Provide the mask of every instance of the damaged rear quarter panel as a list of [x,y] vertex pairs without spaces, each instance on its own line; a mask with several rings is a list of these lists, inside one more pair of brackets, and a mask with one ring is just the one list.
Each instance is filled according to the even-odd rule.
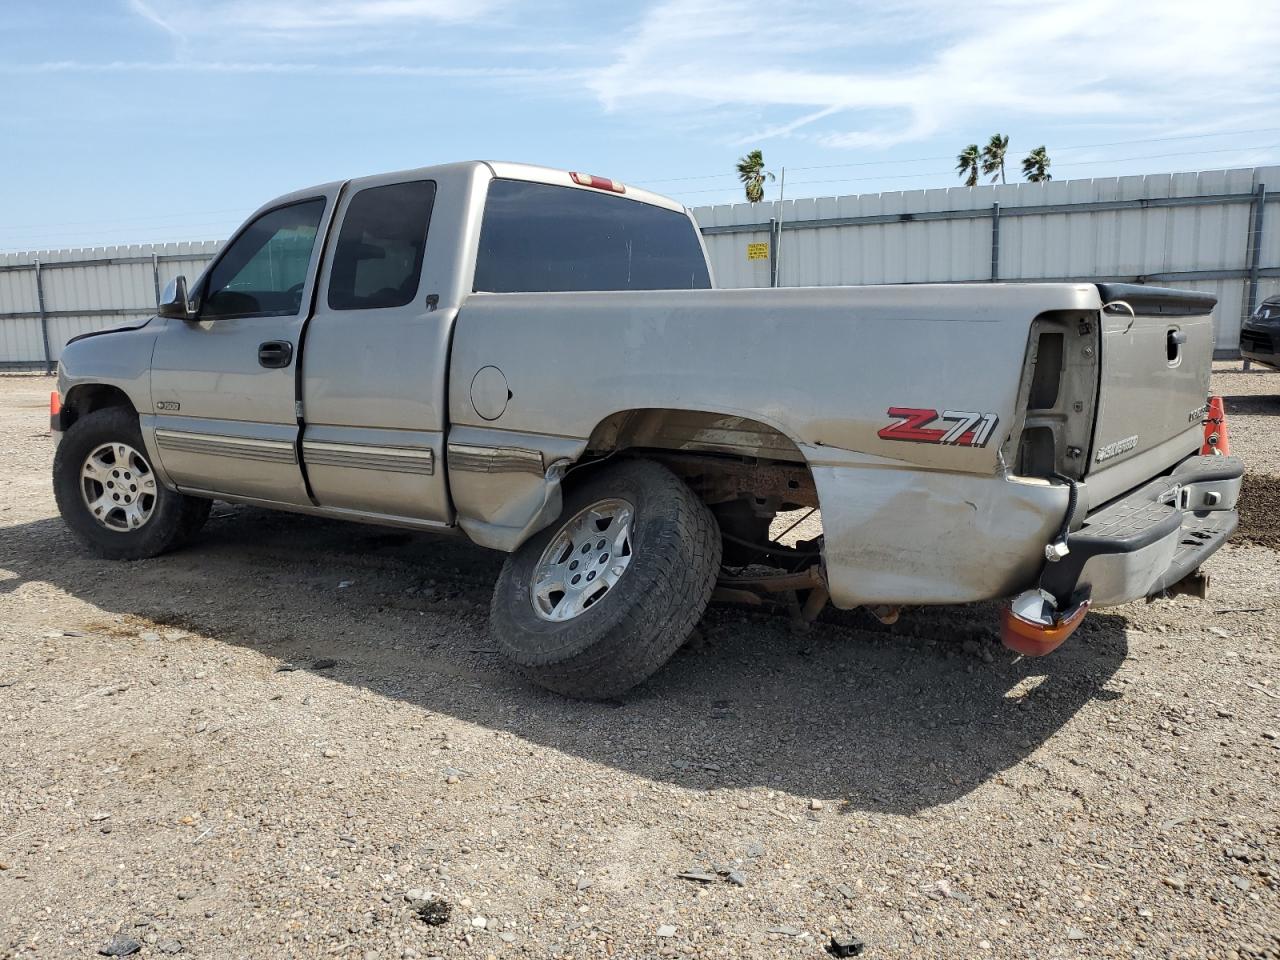
[[961,603],[1010,595],[1033,581],[1044,559],[1043,548],[1061,525],[1068,499],[1067,488],[1039,480],[1018,480],[907,468],[841,455],[829,450],[805,450],[818,461],[811,464],[822,509],[827,575],[834,604],[846,608],[868,603]]
[[[1030,324],[1048,310],[1098,310],[1097,288],[1087,284],[976,284],[738,290],[472,295],[460,313],[453,346],[449,404],[451,421],[459,428],[481,429],[499,446],[508,433],[585,442],[600,422],[624,411],[654,409],[697,411],[747,418],[776,429],[802,449],[816,476],[826,532],[826,560],[837,604],[902,601],[952,602],[998,596],[1022,586],[1038,566],[1045,540],[1062,522],[1066,494],[1047,485],[1009,482],[999,449],[1014,426]],[[990,414],[998,423],[985,446],[902,441],[881,437],[893,406]],[[473,407],[468,385],[484,366],[500,368],[510,387],[510,401],[498,419],[482,419]],[[460,522],[465,525],[473,509],[459,477],[453,484]],[[501,490],[490,490],[485,499],[501,500]]]

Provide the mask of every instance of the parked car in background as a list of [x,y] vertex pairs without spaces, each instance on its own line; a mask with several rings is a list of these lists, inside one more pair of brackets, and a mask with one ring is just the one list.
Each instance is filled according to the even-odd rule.
[[1243,323],[1240,336],[1240,350],[1242,358],[1280,370],[1280,295],[1266,298]]

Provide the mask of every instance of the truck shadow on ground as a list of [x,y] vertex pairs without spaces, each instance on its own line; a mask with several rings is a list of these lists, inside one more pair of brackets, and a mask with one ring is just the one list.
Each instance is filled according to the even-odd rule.
[[[489,593],[503,558],[466,542],[217,504],[208,528],[190,548],[134,565],[101,561],[83,554],[56,518],[0,529],[0,594],[25,582],[44,581],[109,613],[129,617],[122,626],[143,631],[149,623],[173,625],[307,669],[320,657],[337,660],[324,677],[656,781],[709,790],[762,786],[798,796],[841,797],[846,809],[908,814],[961,798],[1033,753],[1092,701],[1118,697],[1106,688],[1127,653],[1124,617],[1095,613],[1061,650],[1042,660],[1019,659],[997,643],[995,605],[910,610],[890,629],[859,612],[831,611],[807,633],[793,635],[786,617],[713,606],[696,640],[650,681],[617,703],[579,703],[537,689],[507,667],[486,634]],[[95,630],[90,621],[50,626]],[[277,676],[270,661],[261,668],[268,684]]]

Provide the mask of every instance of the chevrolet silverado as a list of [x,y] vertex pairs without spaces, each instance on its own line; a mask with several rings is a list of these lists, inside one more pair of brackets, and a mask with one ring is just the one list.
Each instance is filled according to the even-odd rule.
[[[490,626],[499,649],[536,682],[571,696],[614,697],[655,673],[690,635],[713,595],[750,602],[781,592],[810,618],[828,602],[890,619],[899,606],[1012,598],[1002,628],[1011,648],[1041,654],[1064,640],[1089,608],[1194,588],[1198,567],[1234,529],[1242,466],[1236,458],[1200,453],[1213,345],[1212,296],[1108,282],[941,284],[715,290],[697,224],[679,203],[605,178],[508,163],[465,162],[320,185],[275,199],[251,216],[192,285],[178,277],[149,322],[81,336],[64,348],[52,408],[56,500],[70,530],[92,552],[121,561],[154,556],[181,544],[202,526],[212,499],[454,535],[509,554],[494,590]],[[769,538],[775,517],[802,508],[818,509],[822,535],[789,546]]]

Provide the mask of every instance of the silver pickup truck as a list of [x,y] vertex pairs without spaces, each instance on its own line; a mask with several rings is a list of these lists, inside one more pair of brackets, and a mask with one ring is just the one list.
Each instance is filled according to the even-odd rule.
[[[71,531],[89,550],[117,560],[150,557],[177,546],[201,527],[213,498],[317,515],[456,534],[509,554],[493,595],[490,626],[501,651],[538,683],[572,696],[613,697],[653,674],[689,636],[712,596],[753,601],[782,591],[809,617],[829,602],[891,619],[898,606],[1013,598],[1002,623],[1010,647],[1039,654],[1061,643],[1089,608],[1202,586],[1197,568],[1232,532],[1242,467],[1235,458],[1201,454],[1213,341],[1212,296],[1154,288],[1087,283],[908,285],[716,291],[698,230],[688,211],[670,200],[601,177],[506,163],[466,162],[321,185],[276,199],[253,214],[194,284],[172,283],[156,318],[135,327],[77,337],[63,351],[52,415],[56,501]],[[777,515],[805,508],[818,508],[822,535],[786,545],[769,538]]]

